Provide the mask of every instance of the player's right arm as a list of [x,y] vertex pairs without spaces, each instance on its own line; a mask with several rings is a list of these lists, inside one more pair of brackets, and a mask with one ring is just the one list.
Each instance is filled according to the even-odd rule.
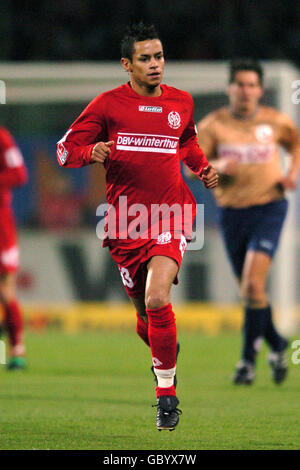
[[102,94],[91,102],[74,122],[63,137],[57,144],[57,159],[60,166],[76,168],[91,164],[96,162],[103,163],[109,154],[113,142],[108,140],[105,121],[105,108]]
[[[211,113],[205,117],[200,121],[198,122],[197,126],[197,139],[199,147],[201,148],[206,157],[216,170],[219,172],[218,161],[215,157],[216,141],[212,129],[214,117],[214,113]],[[190,168],[185,168],[185,173],[189,178],[193,178],[196,176],[188,169]]]

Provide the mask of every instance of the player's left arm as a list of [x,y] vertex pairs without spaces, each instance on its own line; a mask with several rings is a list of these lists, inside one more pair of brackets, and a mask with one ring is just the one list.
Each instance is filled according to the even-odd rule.
[[280,113],[279,119],[281,124],[280,128],[281,128],[279,143],[286,149],[291,158],[291,163],[288,171],[286,175],[282,178],[281,182],[282,186],[286,189],[295,189],[297,185],[300,167],[300,137],[298,129],[294,123],[286,114]]
[[0,131],[0,149],[1,159],[0,184],[0,188],[12,188],[24,185],[27,181],[28,177],[26,168],[22,154],[20,150],[16,144],[13,138],[7,129],[1,128]]
[[179,146],[179,152],[180,158],[194,174],[198,176],[204,184],[206,188],[211,189],[217,186],[218,182],[218,175],[215,169],[208,161],[202,150],[198,144],[195,124],[193,118],[193,101],[192,103],[190,120],[180,139]]

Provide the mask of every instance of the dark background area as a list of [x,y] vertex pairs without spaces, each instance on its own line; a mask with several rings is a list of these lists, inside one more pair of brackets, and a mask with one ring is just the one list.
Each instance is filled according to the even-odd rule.
[[249,56],[261,59],[288,59],[300,66],[300,2],[296,0],[170,0],[62,0],[25,1],[17,0],[7,0],[0,3],[0,61],[81,60],[115,60],[120,58],[119,43],[127,24],[133,21],[142,20],[155,23],[164,43],[167,58],[179,60],[226,60],[236,56],[242,57]]

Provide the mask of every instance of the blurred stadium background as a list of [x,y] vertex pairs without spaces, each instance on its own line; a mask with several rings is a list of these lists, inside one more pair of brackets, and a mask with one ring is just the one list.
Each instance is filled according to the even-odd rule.
[[[167,57],[165,83],[190,91],[195,101],[195,122],[210,111],[226,103],[227,63],[232,57],[254,57],[263,61],[266,73],[266,89],[264,102],[286,112],[300,125],[300,106],[292,103],[292,82],[300,78],[300,4],[291,0],[254,2],[248,0],[241,2],[213,0],[209,2],[180,0],[164,1],[97,1],[87,0],[28,2],[13,0],[0,5],[0,78],[6,84],[6,104],[1,106],[0,122],[12,132],[24,155],[30,176],[29,185],[14,192],[14,208],[18,224],[21,253],[21,267],[18,277],[18,288],[28,327],[42,329],[52,325],[60,325],[68,330],[84,328],[134,326],[135,315],[125,296],[118,271],[96,236],[96,208],[105,198],[104,172],[100,166],[75,170],[65,170],[58,167],[55,154],[55,145],[88,102],[99,93],[119,85],[128,79],[119,65],[119,42],[129,21],[142,19],[154,22],[161,34]],[[180,275],[180,284],[173,292],[179,326],[209,332],[239,330],[241,317],[238,294],[216,226],[215,205],[211,196],[198,182],[188,182],[199,203],[205,204],[205,244],[201,251],[187,252]],[[299,211],[300,190],[291,196],[291,210],[270,280],[270,291],[275,304],[280,328],[292,334],[299,330],[300,280],[298,268],[300,262]]]

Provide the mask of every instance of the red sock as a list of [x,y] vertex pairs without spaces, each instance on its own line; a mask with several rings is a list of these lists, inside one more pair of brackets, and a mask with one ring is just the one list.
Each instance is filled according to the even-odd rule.
[[[171,302],[167,305],[157,309],[146,309],[146,314],[147,312],[149,322],[148,331],[153,363],[154,367],[158,369],[173,369],[176,365],[176,347],[177,341],[175,317],[173,312]],[[157,387],[156,392],[157,396],[166,395],[176,395],[174,386],[166,388]]]
[[148,323],[147,323],[137,314],[136,313],[137,317],[136,331],[137,333],[140,337],[146,344],[146,345],[150,346],[148,334]]
[[16,346],[22,342],[23,326],[23,320],[22,315],[19,304],[17,300],[11,300],[8,304],[4,305],[4,325],[8,333],[10,343],[12,347]]

